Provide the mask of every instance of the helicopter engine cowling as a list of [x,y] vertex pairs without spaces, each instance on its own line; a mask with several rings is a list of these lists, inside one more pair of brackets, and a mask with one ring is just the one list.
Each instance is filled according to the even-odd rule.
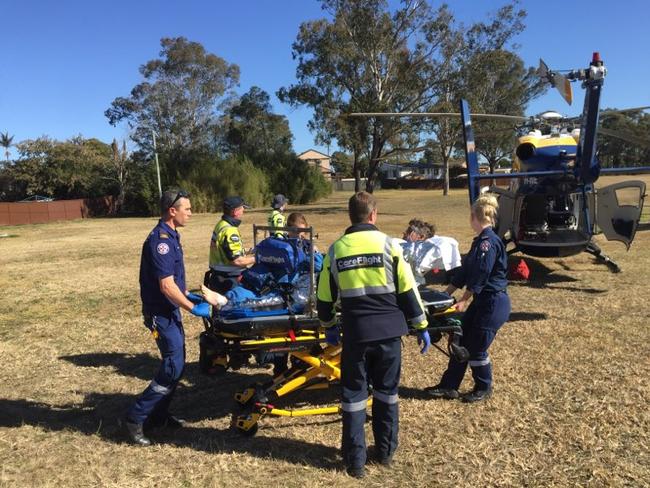
[[568,134],[563,134],[558,136],[530,134],[519,138],[519,143],[515,151],[516,158],[521,162],[521,171],[539,171],[560,169],[567,166],[575,160],[577,145],[575,139]]

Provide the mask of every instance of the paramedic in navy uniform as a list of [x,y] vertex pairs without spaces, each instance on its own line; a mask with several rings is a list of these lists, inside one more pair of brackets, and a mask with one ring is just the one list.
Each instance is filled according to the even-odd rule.
[[199,317],[210,318],[210,307],[200,296],[187,292],[183,256],[178,228],[185,226],[191,216],[191,206],[188,193],[181,190],[163,192],[160,202],[161,218],[143,244],[140,271],[140,287],[144,324],[151,332],[162,355],[162,363],[153,380],[126,413],[126,425],[129,436],[133,443],[144,446],[152,443],[144,434],[143,427],[179,427],[185,422],[169,414],[168,408],[185,366],[185,353],[184,332],[179,307],[184,309]]
[[[465,287],[465,292],[456,304],[457,311],[465,312],[462,321],[463,334],[460,345],[466,347],[470,355],[468,363],[457,362],[452,356],[439,384],[426,390],[433,398],[455,399],[459,397],[458,389],[461,383],[468,364],[471,368],[474,381],[474,389],[462,398],[466,402],[476,402],[488,398],[492,391],[492,369],[488,349],[500,327],[507,321],[511,308],[510,300],[507,291],[507,254],[503,242],[493,229],[495,224],[498,207],[497,199],[492,195],[483,195],[476,200],[471,209],[470,222],[472,229],[477,234],[459,272],[454,275],[446,291],[450,295],[457,289]],[[471,297],[473,302],[467,306]]]

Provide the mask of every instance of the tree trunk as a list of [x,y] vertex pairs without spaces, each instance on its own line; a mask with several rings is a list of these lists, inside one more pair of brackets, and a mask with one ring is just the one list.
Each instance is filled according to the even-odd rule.
[[121,184],[120,187],[118,195],[118,196],[116,200],[115,209],[115,213],[119,215],[124,204],[125,196],[125,192],[124,188]]
[[448,196],[450,187],[449,184],[449,158],[443,152],[443,196]]
[[374,192],[374,188],[376,177],[376,168],[378,164],[378,161],[374,161],[370,160],[369,167],[367,175],[366,190],[369,194]]
[[[492,174],[494,174],[498,160],[497,158],[489,158],[488,161],[491,175]],[[491,181],[490,179],[490,186],[496,186],[496,180],[492,179]]]
[[359,193],[361,186],[360,178],[359,159],[359,153],[360,152],[355,149],[353,152],[354,161],[353,162],[353,173],[355,181],[355,193]]
[[372,148],[371,148],[369,165],[367,175],[366,191],[369,193],[373,193],[377,172],[378,165],[380,164],[380,156],[383,149],[384,142],[382,142],[380,138],[376,132],[377,130],[375,126],[375,131],[373,138]]

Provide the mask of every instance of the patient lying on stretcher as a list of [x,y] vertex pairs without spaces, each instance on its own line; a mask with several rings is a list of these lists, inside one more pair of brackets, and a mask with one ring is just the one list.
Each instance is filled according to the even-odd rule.
[[[302,232],[289,232],[287,238],[270,237],[260,242],[256,248],[257,264],[242,273],[242,283],[222,295],[202,285],[202,290],[205,300],[218,310],[220,315],[236,317],[244,316],[283,313],[290,303],[293,313],[300,313],[309,301],[310,285],[310,265],[312,250],[312,244]],[[288,218],[287,227],[309,228],[305,217],[299,213],[292,213]],[[323,256],[313,248],[314,272],[318,273],[322,268]],[[312,283],[317,282],[314,276]]]
[[405,259],[411,266],[416,280],[420,285],[425,283],[425,274],[432,270],[442,270],[449,271],[461,265],[461,258],[457,241],[453,238],[435,235],[435,226],[414,218],[410,222],[403,234],[403,239],[400,243],[403,249]]

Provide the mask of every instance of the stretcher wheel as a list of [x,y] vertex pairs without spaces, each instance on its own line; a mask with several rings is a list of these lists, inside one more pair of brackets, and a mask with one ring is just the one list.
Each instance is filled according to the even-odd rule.
[[222,375],[226,373],[228,360],[222,349],[222,346],[205,332],[200,334],[199,345],[199,367],[201,372],[207,375]]
[[247,437],[254,437],[258,431],[260,415],[255,413],[233,413],[231,425],[241,435]]
[[257,433],[259,429],[259,424],[255,423],[252,427],[247,430],[236,428],[239,433],[239,434],[245,437],[254,437]]

